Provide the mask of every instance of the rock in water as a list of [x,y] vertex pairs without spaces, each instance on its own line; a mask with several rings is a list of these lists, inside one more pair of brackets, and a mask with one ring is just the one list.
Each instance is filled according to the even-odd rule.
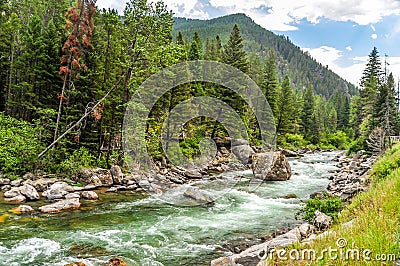
[[127,265],[124,261],[123,259],[119,258],[112,258],[114,259],[110,259],[107,265],[108,266],[127,266]]
[[84,191],[82,192],[82,196],[84,199],[93,200],[98,200],[99,198],[96,192],[90,191]]
[[325,229],[330,227],[332,220],[333,219],[329,216],[317,210],[314,215],[314,220],[313,222],[316,227],[321,230]]
[[14,187],[10,190],[5,192],[4,195],[5,198],[14,198],[18,196],[21,196],[21,193],[19,187]]
[[14,213],[17,214],[27,213],[31,213],[35,211],[34,210],[31,206],[25,205],[21,205],[11,211]]
[[38,200],[40,197],[36,189],[31,185],[26,184],[20,187],[19,186],[20,192],[20,193],[30,200]]
[[119,185],[123,184],[124,178],[124,174],[122,172],[121,168],[117,165],[113,165],[110,169],[111,174],[113,181],[114,184],[118,184]]
[[265,153],[257,153],[253,155],[252,170],[255,178],[260,179],[267,181],[285,181],[290,179],[292,173],[291,168],[284,154],[280,152],[267,152]]
[[7,202],[12,203],[21,203],[26,201],[26,197],[22,195],[18,195],[16,196],[11,198],[7,198],[3,199]]
[[86,264],[82,262],[74,262],[72,263],[63,265],[66,266],[86,266]]
[[239,139],[235,140],[232,140],[232,152],[239,160],[241,162],[244,164],[248,164],[251,163],[252,159],[252,156],[254,153],[253,149],[250,146],[247,140]]
[[206,195],[198,189],[193,187],[189,187],[183,194],[184,196],[193,200],[198,204],[201,205],[209,205],[214,203],[214,200],[208,196]]
[[39,208],[39,212],[40,211],[44,213],[56,213],[64,211],[71,210],[79,209],[80,205],[79,199],[73,198],[75,199],[69,199],[61,200],[52,204],[43,206]]

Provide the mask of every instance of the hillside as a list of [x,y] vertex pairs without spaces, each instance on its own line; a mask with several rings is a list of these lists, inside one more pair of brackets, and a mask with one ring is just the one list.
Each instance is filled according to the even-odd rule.
[[204,42],[207,38],[212,39],[218,34],[224,44],[227,41],[234,24],[238,25],[244,40],[244,48],[248,53],[255,52],[264,58],[270,48],[274,49],[277,59],[277,65],[280,77],[288,73],[295,87],[302,89],[309,84],[312,84],[316,93],[322,95],[328,99],[337,92],[345,92],[351,95],[355,95],[358,93],[356,87],[343,79],[326,67],[315,61],[309,54],[304,52],[290,41],[288,37],[277,35],[265,29],[258,25],[250,18],[243,14],[234,14],[210,20],[197,20],[182,18],[175,18],[174,21],[173,35],[175,38],[180,30],[185,38],[191,39],[196,30]]

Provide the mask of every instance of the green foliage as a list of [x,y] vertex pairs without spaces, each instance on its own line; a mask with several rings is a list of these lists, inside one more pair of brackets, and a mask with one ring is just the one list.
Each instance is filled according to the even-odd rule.
[[68,158],[61,162],[58,166],[59,172],[65,175],[74,176],[80,169],[85,168],[94,167],[96,164],[96,158],[92,155],[90,153],[86,148],[82,147],[78,150],[75,150]]
[[336,132],[331,134],[328,134],[326,138],[322,138],[320,141],[320,145],[319,146],[324,149],[328,149],[330,148],[342,150],[347,150],[349,147],[350,143],[350,139],[346,133],[340,130]]
[[388,150],[375,164],[371,172],[371,176],[375,179],[382,179],[391,174],[391,172],[395,171],[396,169],[400,168],[400,145],[395,145],[392,149]]
[[366,138],[362,136],[352,141],[349,146],[348,152],[347,154],[349,155],[355,153],[356,153],[361,150],[367,150],[368,148],[368,146],[366,142]]
[[313,221],[315,211],[318,210],[329,216],[330,216],[334,219],[337,219],[339,211],[343,208],[343,202],[339,197],[335,196],[331,196],[325,192],[321,197],[317,197],[308,199],[303,205],[302,209],[296,214],[297,216],[301,215],[304,220],[309,221]]
[[285,148],[292,150],[298,150],[307,146],[309,143],[308,141],[304,139],[303,135],[299,134],[294,134],[286,133],[284,137],[281,142],[281,145]]
[[0,169],[4,174],[14,176],[12,175],[22,174],[26,172],[34,170],[37,162],[38,162],[37,155],[43,148],[43,144],[38,140],[38,130],[31,126],[29,123],[20,121],[0,113]]

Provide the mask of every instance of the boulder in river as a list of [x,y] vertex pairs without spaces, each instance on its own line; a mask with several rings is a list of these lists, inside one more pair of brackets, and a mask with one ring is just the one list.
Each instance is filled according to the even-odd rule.
[[44,213],[56,213],[64,211],[71,210],[79,209],[80,205],[79,199],[73,198],[75,199],[67,199],[58,201],[52,204],[47,205],[40,207],[39,206],[39,211],[43,212]]
[[248,141],[243,139],[236,139],[231,141],[232,147],[231,149],[233,154],[238,158],[238,160],[244,164],[248,164],[252,162],[252,156],[254,153],[253,149],[250,146]]
[[105,265],[107,266],[127,266],[127,265],[123,259],[119,258],[113,258],[109,260],[108,264]]
[[21,195],[21,193],[19,187],[14,187],[8,191],[5,192],[4,195],[5,198],[13,198]]
[[39,200],[40,198],[40,197],[36,189],[31,185],[26,184],[20,187],[19,186],[20,193],[26,197],[27,199],[32,200]]
[[92,191],[84,191],[82,192],[82,196],[84,199],[93,200],[98,200],[99,198],[96,192]]
[[22,195],[17,195],[17,196],[10,198],[5,198],[4,200],[9,203],[21,203],[26,201],[26,197]]
[[14,214],[18,214],[31,213],[35,211],[31,206],[25,205],[21,205],[11,210]]
[[82,262],[74,262],[72,263],[63,265],[66,266],[86,266],[86,264]]
[[195,203],[201,205],[209,205],[214,203],[214,200],[210,197],[206,195],[197,188],[191,187],[189,187],[184,193],[183,195],[186,197],[192,199],[190,200],[194,200]]
[[291,168],[284,154],[280,152],[267,152],[265,153],[257,153],[253,155],[252,170],[255,178],[260,179],[267,181],[285,181],[290,179],[292,173]]

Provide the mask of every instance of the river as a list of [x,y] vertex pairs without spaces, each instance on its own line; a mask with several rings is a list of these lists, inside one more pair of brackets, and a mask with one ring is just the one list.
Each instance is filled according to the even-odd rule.
[[[221,246],[246,236],[254,236],[271,233],[277,228],[290,226],[297,223],[293,214],[299,209],[301,201],[307,199],[309,194],[326,188],[331,171],[337,169],[332,160],[339,152],[325,152],[310,154],[298,159],[289,159],[293,173],[292,177],[289,181],[279,182],[265,182],[253,192],[249,192],[247,182],[239,182],[235,187],[226,190],[213,207],[179,207],[161,202],[151,197],[137,193],[127,193],[119,194],[99,192],[101,202],[94,203],[83,200],[81,210],[51,215],[38,214],[18,216],[8,211],[16,205],[0,204],[0,265],[17,266],[62,265],[76,261],[80,261],[93,266],[102,265],[112,257],[121,257],[131,266],[143,266],[210,265],[211,260],[224,255]],[[216,189],[216,181],[205,181],[195,184],[212,194]],[[229,181],[235,175],[248,175],[248,172],[225,174],[224,178]],[[296,194],[298,198],[292,199],[282,198],[289,194]]]

